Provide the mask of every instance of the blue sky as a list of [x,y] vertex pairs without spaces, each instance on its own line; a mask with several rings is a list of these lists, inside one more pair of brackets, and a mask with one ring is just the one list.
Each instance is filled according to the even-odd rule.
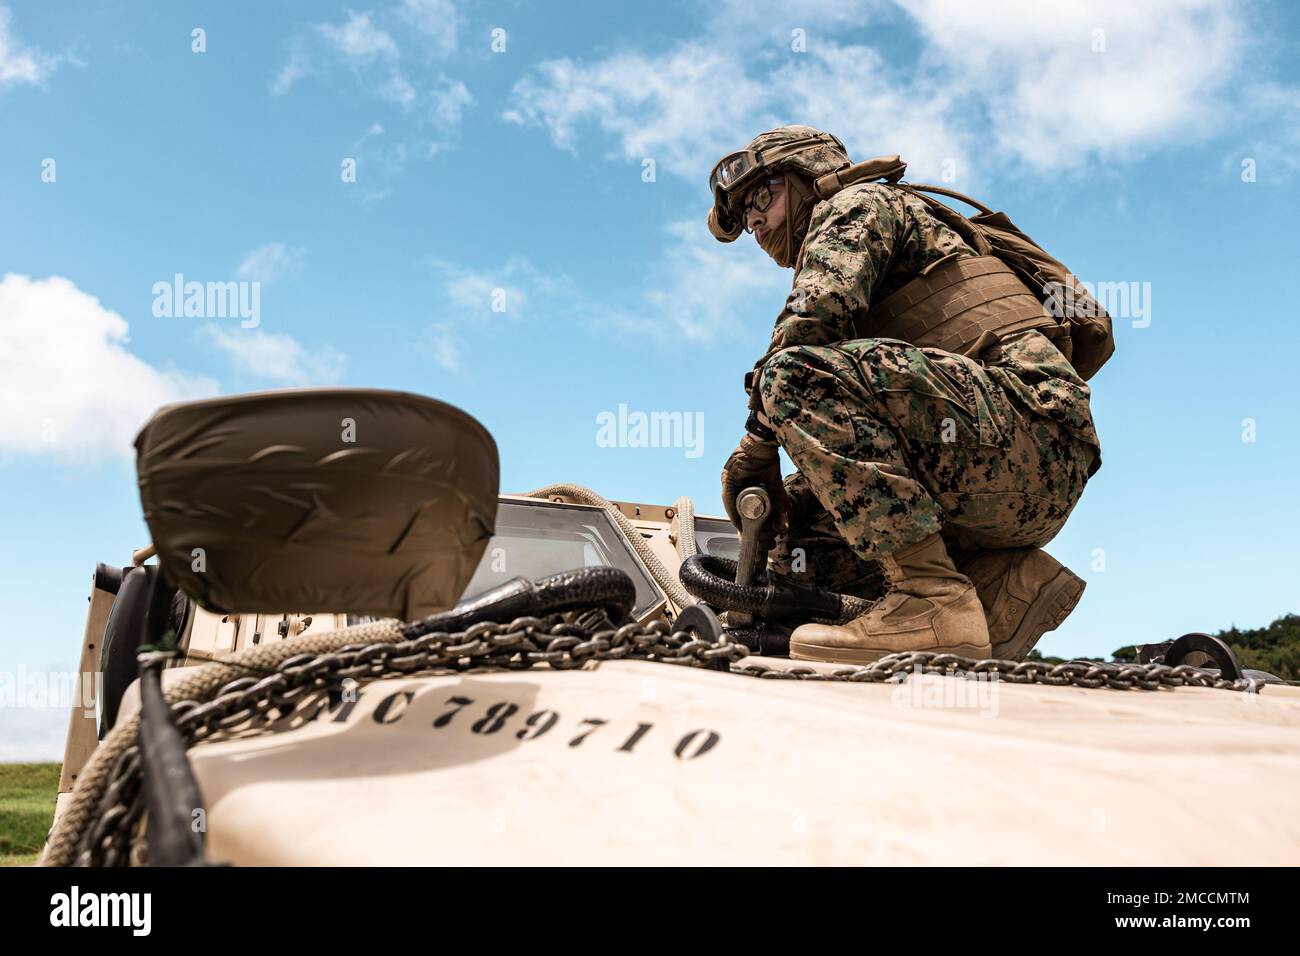
[[[135,489],[130,440],[156,405],[186,397],[318,383],[423,392],[465,408],[492,430],[501,451],[503,492],[574,480],[613,498],[665,503],[688,493],[703,513],[720,513],[717,477],[745,419],[740,377],[764,348],[790,279],[747,239],[722,247],[705,230],[707,170],[719,155],[778,123],[805,122],[838,133],[856,159],[901,152],[919,181],[943,181],[1002,209],[1089,282],[1137,283],[1143,308],[1117,321],[1118,354],[1092,383],[1105,464],[1051,551],[1090,582],[1083,604],[1041,649],[1068,657],[1235,624],[1255,627],[1299,606],[1295,467],[1299,464],[1294,218],[1300,211],[1300,18],[1290,3],[964,2],[537,4],[428,0],[368,4],[0,3],[0,588],[6,624],[0,636],[0,670],[73,670],[94,561],[122,564],[147,538]],[[153,286],[178,274],[200,282],[259,281],[260,321],[155,316]],[[703,449],[601,447],[596,417],[618,409],[701,413]],[[0,713],[0,757],[59,756],[65,712]]]

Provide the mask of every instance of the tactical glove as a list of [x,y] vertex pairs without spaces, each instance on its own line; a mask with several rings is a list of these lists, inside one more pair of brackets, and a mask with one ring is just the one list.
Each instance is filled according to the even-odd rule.
[[771,500],[772,512],[764,526],[760,544],[770,549],[776,533],[786,530],[790,504],[781,479],[779,455],[779,446],[774,442],[766,442],[747,432],[724,466],[722,474],[722,498],[728,517],[737,529],[741,530],[741,519],[736,507],[736,498],[745,488],[756,485],[765,488]]

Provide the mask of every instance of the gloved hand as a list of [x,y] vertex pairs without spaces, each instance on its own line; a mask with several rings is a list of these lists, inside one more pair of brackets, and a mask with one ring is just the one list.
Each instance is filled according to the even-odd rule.
[[739,445],[726,462],[722,474],[722,500],[728,516],[737,530],[741,530],[741,518],[736,509],[736,497],[747,487],[758,485],[766,490],[772,502],[772,512],[764,526],[761,544],[770,550],[776,533],[787,530],[790,502],[781,479],[778,443],[763,441],[747,431]]

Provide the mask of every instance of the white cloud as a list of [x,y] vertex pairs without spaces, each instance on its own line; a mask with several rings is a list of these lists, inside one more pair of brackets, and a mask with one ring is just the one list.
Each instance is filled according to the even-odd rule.
[[[995,4],[948,0],[724,0],[699,5],[704,28],[688,39],[651,52],[629,47],[595,58],[562,58],[541,62],[516,81],[503,119],[544,130],[558,148],[575,153],[592,147],[614,161],[656,160],[657,168],[698,186],[702,205],[707,172],[720,156],[777,124],[806,123],[839,134],[856,160],[898,152],[908,163],[911,180],[933,180],[953,171],[957,188],[979,192],[981,181],[1004,175],[1053,174],[1092,162],[1126,162],[1147,152],[1221,133],[1230,98],[1243,89],[1247,17],[1241,0],[1157,0],[1141,5],[1122,0],[1008,0]],[[643,292],[640,309],[611,311],[612,323],[704,343],[729,334],[738,300],[751,295],[774,311],[780,295],[768,277],[789,280],[745,239],[745,250],[715,244],[700,222],[675,222],[668,227],[668,244],[656,269],[662,285]],[[794,28],[805,30],[805,52],[790,48]],[[1269,102],[1287,104],[1286,90],[1272,89]],[[1105,52],[1094,52],[1098,28],[1105,31]]]
[[627,160],[655,159],[658,165],[685,177],[702,176],[722,152],[752,137],[755,117],[764,117],[774,126],[777,121],[772,93],[761,80],[747,75],[742,57],[715,44],[687,42],[662,55],[622,53],[585,65],[566,59],[547,61],[513,87],[514,105],[503,114],[511,122],[545,126],[556,146],[576,152],[579,126],[590,123],[615,141],[610,153]]
[[301,269],[305,254],[305,250],[299,247],[290,247],[281,242],[272,242],[259,247],[248,253],[237,267],[236,272],[240,279],[253,280],[267,283],[294,275]]
[[553,296],[560,293],[564,282],[546,275],[525,259],[515,257],[493,270],[471,270],[446,260],[432,259],[427,261],[440,276],[441,291],[436,310],[458,319],[468,318],[483,321],[495,318],[520,319],[526,317],[534,296]]
[[993,17],[987,7],[958,0],[909,0],[905,10],[914,18],[930,54],[942,63],[952,85],[978,100],[991,124],[995,148],[1040,169],[1069,167],[1091,158],[1132,158],[1179,138],[1199,140],[1216,131],[1240,74],[1247,45],[1242,4],[1217,0],[1152,0],[1139,4],[1118,0],[1044,4],[1035,0],[1003,0]]
[[287,386],[328,385],[338,383],[346,369],[346,355],[329,345],[306,348],[290,335],[282,333],[271,333],[258,329],[229,328],[216,325],[205,325],[199,331],[200,339],[214,346],[231,360],[237,370],[250,378]]
[[300,40],[295,40],[291,47],[289,60],[276,76],[270,85],[270,91],[273,96],[279,96],[285,94],[300,80],[309,76],[315,71],[309,55]]
[[766,63],[766,75],[752,75],[743,51],[689,42],[657,58],[625,53],[585,66],[567,60],[549,61],[515,85],[514,106],[504,114],[508,121],[545,126],[557,146],[575,152],[580,126],[593,124],[614,141],[613,155],[634,161],[653,157],[661,168],[702,185],[712,164],[725,152],[743,145],[759,132],[787,123],[805,123],[836,131],[857,158],[900,151],[917,172],[933,173],[941,159],[962,159],[969,136],[951,120],[955,97],[941,86],[903,85],[875,49],[822,41],[796,58]]
[[447,56],[456,50],[458,43],[458,33],[461,23],[461,18],[452,0],[404,0],[400,10],[402,19],[420,33],[430,46],[425,48],[440,56]]
[[477,329],[503,321],[522,321],[540,314],[562,314],[565,320],[580,318],[590,306],[570,278],[548,274],[526,259],[515,257],[491,269],[471,269],[446,260],[431,258],[426,261],[436,275],[439,288],[430,306],[435,318],[429,328],[429,339],[421,345],[441,367],[455,373],[464,372],[464,360]]
[[891,0],[709,0],[704,9],[710,19],[710,27],[714,32],[726,34],[729,42],[738,45],[766,43],[775,36],[790,42],[792,29],[800,28],[815,44],[818,30],[860,26],[882,17],[888,17],[893,11]]
[[459,373],[463,367],[463,347],[455,327],[449,323],[435,323],[430,328],[430,335],[426,347],[439,366],[452,373]]
[[404,109],[408,109],[415,103],[417,96],[414,87],[399,73],[394,73],[378,89],[379,96],[384,99],[397,104]]
[[329,45],[353,63],[367,63],[377,59],[396,59],[399,55],[397,44],[387,32],[373,24],[370,12],[359,13],[347,10],[347,21],[344,25],[318,24],[316,29]]
[[391,182],[405,171],[410,151],[405,143],[391,140],[382,124],[374,121],[369,128],[352,146],[351,155],[357,159],[362,201],[367,203],[381,200],[392,195]]
[[772,73],[772,82],[786,93],[791,110],[792,120],[832,131],[840,137],[854,159],[898,153],[909,163],[909,175],[915,182],[937,178],[946,160],[954,161],[960,179],[967,178],[970,153],[974,152],[969,126],[960,119],[960,98],[944,84],[932,85],[922,78],[907,86],[891,78],[891,70],[880,53],[870,47],[824,43],[814,46],[796,63],[787,64]]
[[134,435],[154,411],[163,404],[216,394],[217,384],[209,378],[176,370],[155,368],[129,351],[128,324],[123,318],[61,276],[38,280],[10,273],[0,280],[0,451],[87,459],[131,454]]
[[[389,33],[375,24],[371,12],[357,13],[348,9],[346,22],[341,27],[326,23],[316,25],[315,30],[332,53],[341,58],[359,75],[365,78],[375,95],[406,110],[410,109],[417,99],[415,87],[395,65],[400,56],[398,45]],[[373,64],[383,64],[382,68],[372,69]],[[289,70],[293,64],[292,58],[285,70]]]
[[0,90],[21,85],[41,86],[64,58],[46,54],[38,48],[23,45],[11,31],[12,12],[8,7],[0,6]]
[[430,118],[438,129],[448,130],[459,126],[466,108],[474,103],[474,99],[463,82],[452,80],[445,76],[440,76],[437,82],[431,89],[429,94],[430,106]]
[[[920,172],[947,158],[958,161],[959,181],[980,172],[966,167],[983,161],[986,174],[1016,162],[1041,171],[1056,171],[1095,160],[1132,159],[1144,152],[1222,131],[1216,119],[1228,117],[1248,49],[1243,3],[1208,0],[1083,0],[1046,4],[1036,0],[1008,0],[996,5],[955,0],[927,0],[863,3],[755,3],[707,6],[705,37],[680,42],[659,53],[623,51],[585,62],[565,58],[543,62],[516,83],[504,119],[544,127],[558,147],[575,152],[583,128],[600,132],[610,156],[625,159],[655,158],[663,169],[698,182],[720,155],[779,123],[803,122],[821,126],[864,149],[854,157],[899,152]],[[886,41],[863,27],[877,19],[915,34],[920,46],[916,57],[906,64],[882,55]],[[807,27],[807,52],[792,52],[789,33],[793,27]],[[1095,30],[1105,30],[1105,52],[1094,52]]]
[[[743,317],[766,307],[774,311],[789,289],[790,273],[776,268],[749,235],[729,246],[715,242],[701,221],[675,221],[665,228],[661,255],[646,269],[647,283],[613,299],[596,298],[572,277],[542,270],[526,259],[513,258],[494,270],[470,270],[443,260],[429,260],[441,278],[441,295],[436,312],[453,320],[433,326],[434,345],[448,361],[459,366],[464,350],[465,319],[475,319],[479,324],[496,319],[530,320],[543,315],[561,323],[578,322],[604,331],[614,328],[662,339],[710,345],[741,333]],[[505,307],[499,312],[493,309],[494,302]]]
[[435,138],[427,142],[426,155],[431,156],[446,148],[455,139],[466,109],[476,102],[463,83],[440,76],[437,83],[429,92],[427,121],[434,131]]
[[[394,136],[410,140],[409,150],[430,158],[453,143],[466,111],[475,101],[466,84],[434,69],[431,60],[454,52],[461,18],[452,0],[406,0],[376,12],[347,10],[342,24],[320,23],[299,30],[289,41],[289,59],[268,85],[272,96],[284,95],[305,77],[319,74],[326,77],[332,69],[346,68],[367,93],[383,103],[393,104],[414,121],[413,126],[402,131],[401,124],[390,125]],[[367,201],[389,195],[391,188],[369,185],[361,198]],[[409,146],[402,144],[400,162],[389,165],[399,172]],[[402,51],[416,54],[407,58]]]
[[440,366],[454,373],[462,372],[469,341],[474,335],[474,328],[502,320],[518,321],[531,317],[539,307],[545,309],[566,301],[572,307],[580,298],[568,278],[550,276],[525,259],[516,256],[496,267],[481,270],[468,268],[447,260],[431,258],[425,262],[437,274],[438,290],[430,306],[436,318],[429,328],[429,339],[421,345]]
[[668,238],[663,259],[651,272],[657,279],[644,293],[646,307],[633,315],[610,309],[615,324],[653,334],[678,336],[694,344],[710,344],[741,332],[743,318],[766,305],[774,316],[789,289],[791,273],[777,268],[750,236],[743,235],[733,244],[719,244],[699,220],[688,220],[671,223],[664,230]]
[[408,158],[408,150],[406,144],[401,142],[391,142],[387,137],[387,131],[380,123],[374,122],[362,136],[353,144],[351,152],[358,160],[360,166],[367,167],[365,171],[367,180],[376,169],[386,176],[394,176],[404,171]]
[[1253,86],[1247,99],[1252,112],[1252,123],[1258,131],[1245,141],[1233,144],[1223,159],[1234,175],[1242,173],[1242,160],[1253,159],[1257,165],[1257,174],[1263,182],[1280,169],[1283,177],[1300,171],[1300,89],[1266,81]]

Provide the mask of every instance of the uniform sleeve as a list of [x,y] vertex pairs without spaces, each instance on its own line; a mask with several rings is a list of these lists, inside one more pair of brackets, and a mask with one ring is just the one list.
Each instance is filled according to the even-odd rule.
[[[783,348],[798,345],[824,345],[855,338],[854,319],[867,311],[879,280],[900,247],[909,241],[911,218],[900,197],[887,189],[873,188],[852,191],[819,204],[812,215],[792,291],[776,321],[768,351],[755,363],[752,379],[770,357]],[[750,409],[756,408],[756,389],[750,396]]]

